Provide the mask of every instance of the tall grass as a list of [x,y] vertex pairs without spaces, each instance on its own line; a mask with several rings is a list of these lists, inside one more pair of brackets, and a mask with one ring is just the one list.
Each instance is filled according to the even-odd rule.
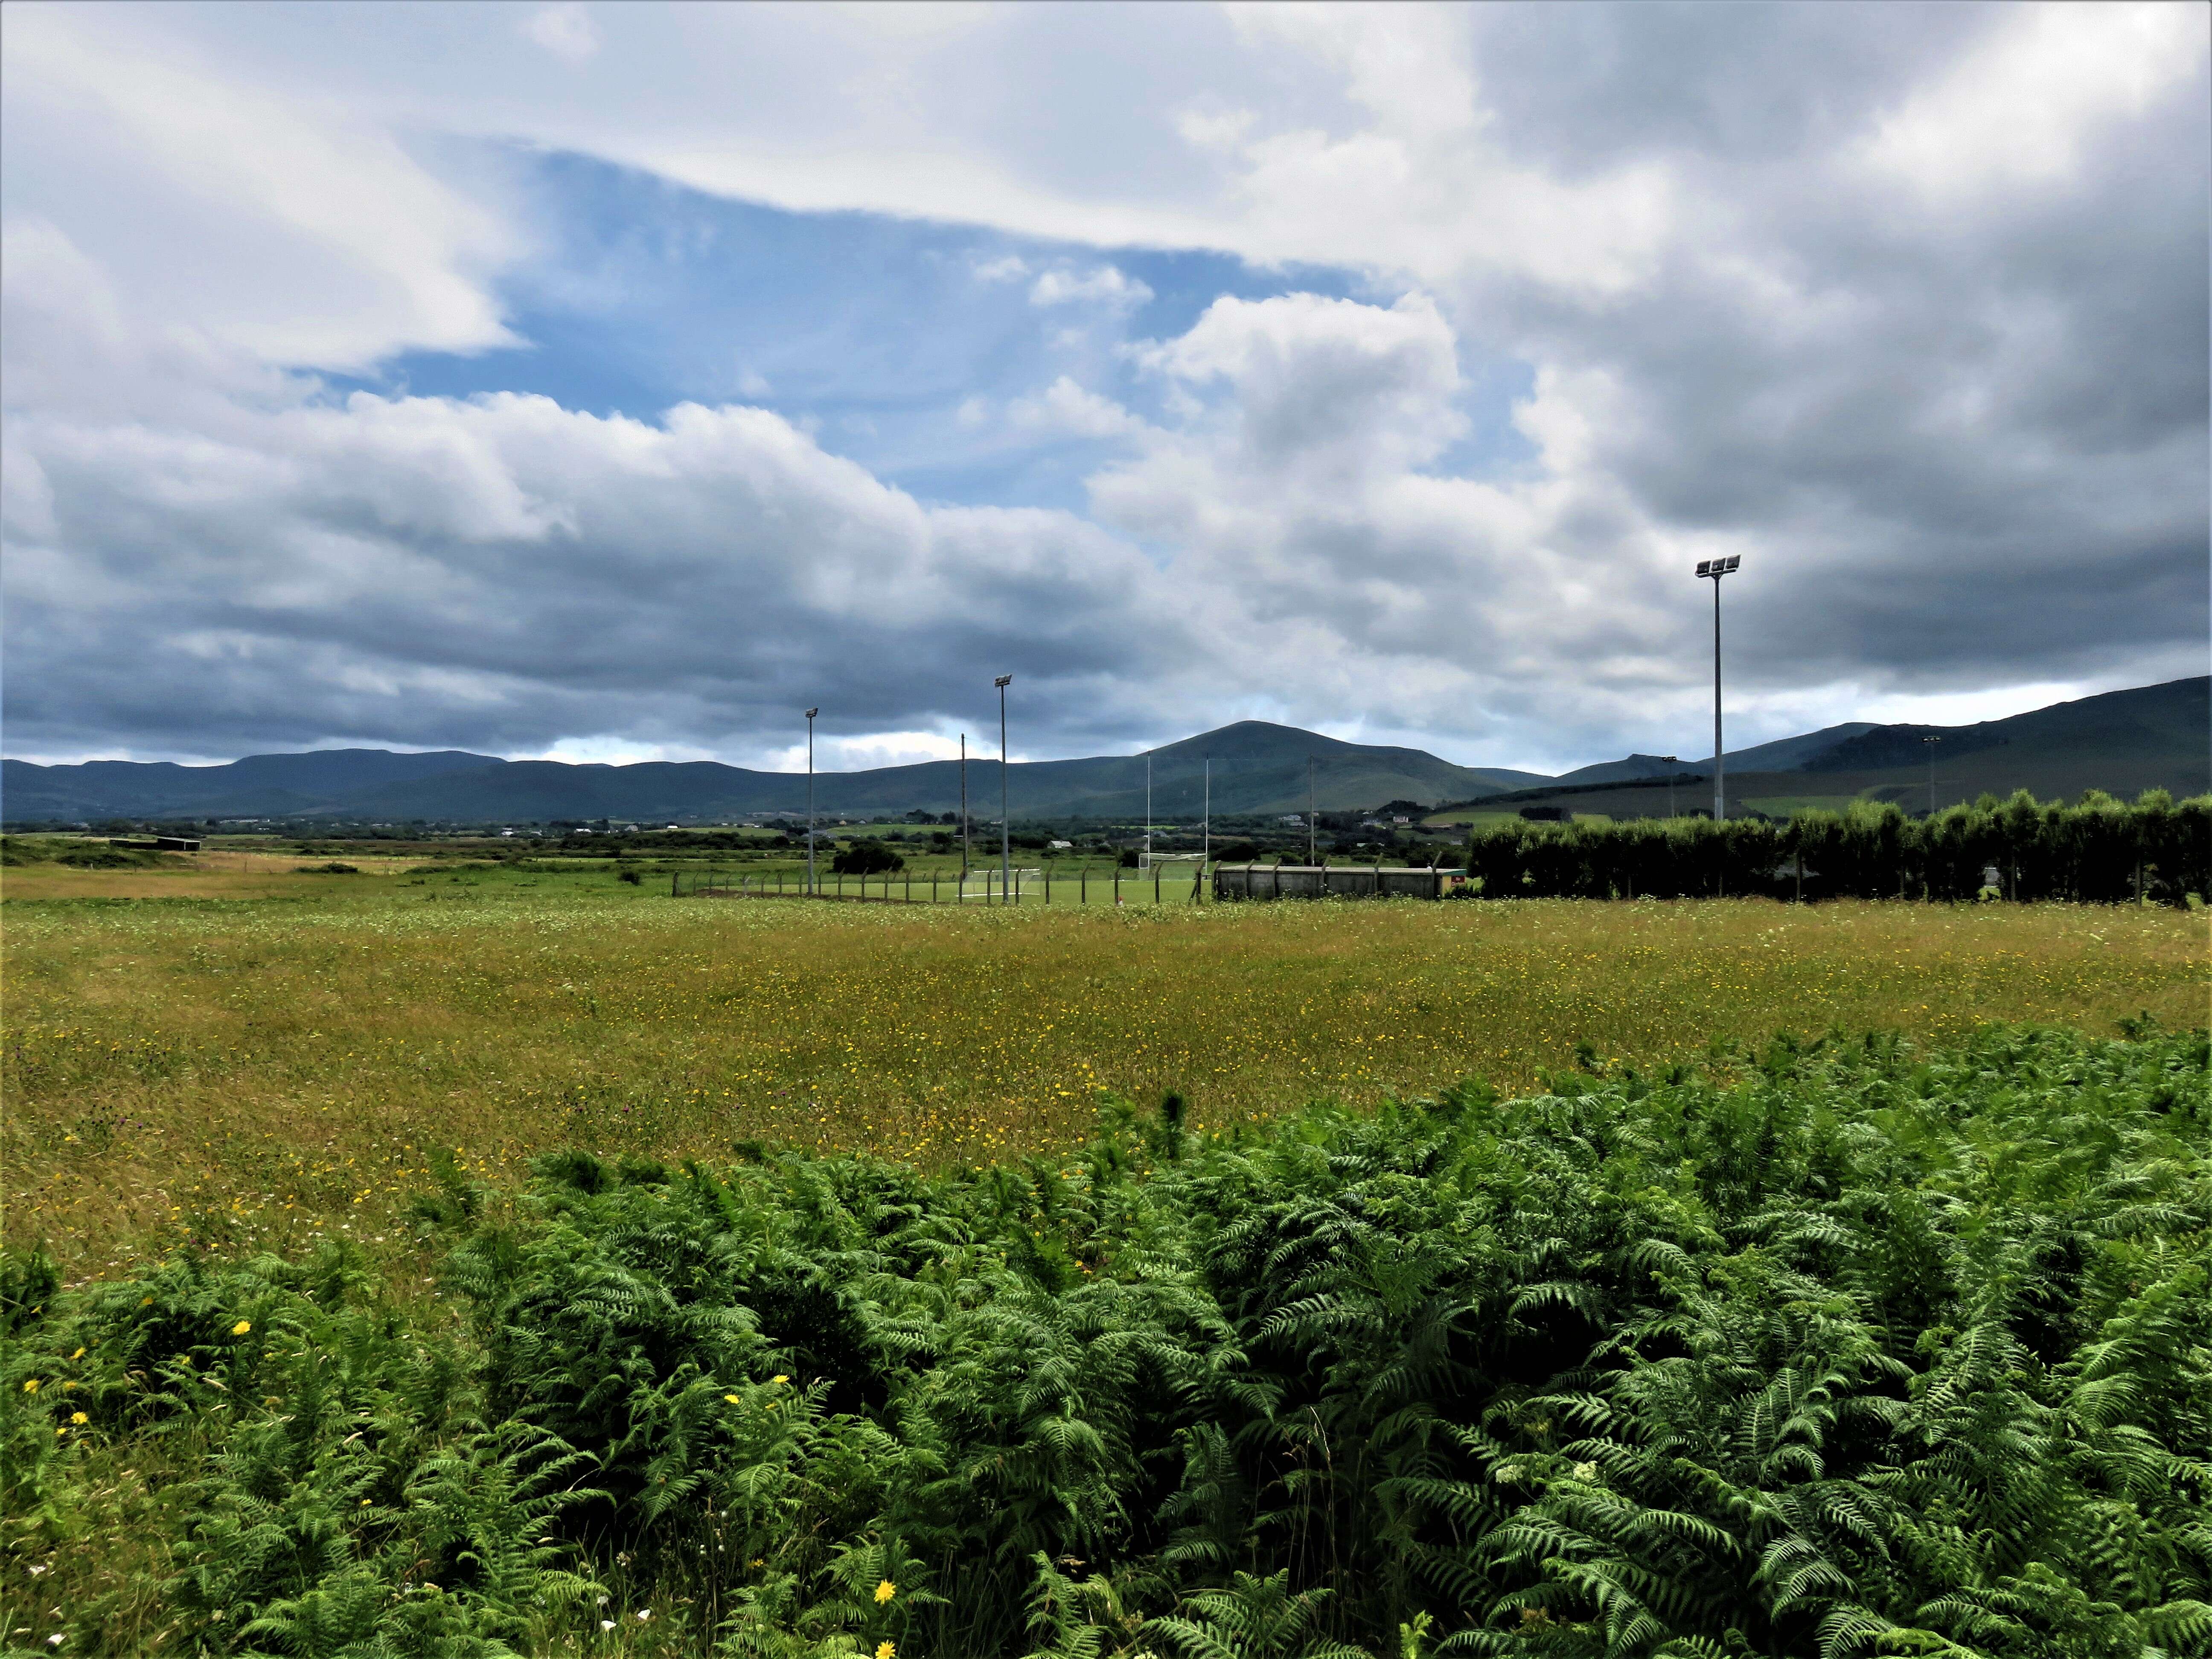
[[74,1273],[119,1272],[148,1239],[228,1251],[304,1248],[319,1237],[392,1237],[392,1209],[441,1145],[495,1184],[514,1182],[533,1154],[562,1145],[660,1157],[714,1156],[755,1137],[819,1151],[859,1149],[936,1169],[1057,1146],[1082,1133],[1103,1095],[1187,1091],[1199,1122],[1224,1128],[1320,1097],[1359,1104],[1480,1074],[1521,1091],[1577,1051],[1660,1066],[1771,1030],[1885,1029],[1949,1042],[1995,1018],[2103,1028],[2143,1008],[2177,1024],[2203,1017],[2207,938],[2203,918],[2160,910],[1835,904],[1329,903],[1133,912],[938,910],[678,901],[618,886],[486,877],[416,889],[362,883],[313,903],[8,905],[4,1140],[8,1237],[47,1243]]

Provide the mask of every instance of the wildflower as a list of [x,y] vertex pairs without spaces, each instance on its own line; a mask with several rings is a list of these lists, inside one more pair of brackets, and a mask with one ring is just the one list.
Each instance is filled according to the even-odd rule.
[[893,1581],[884,1579],[879,1583],[874,1593],[874,1599],[878,1604],[890,1601],[896,1594],[896,1587]]
[[71,1413],[70,1420],[71,1424],[76,1425],[85,1425],[88,1421],[88,1416],[84,1413],[81,1411]]
[[610,1619],[602,1619],[599,1623],[603,1632],[611,1631],[615,1628],[616,1621]]
[[241,1336],[249,1333],[252,1328],[251,1322],[241,1319],[234,1325],[230,1333],[234,1336]]
[[74,1390],[77,1385],[74,1380],[67,1380],[63,1382],[62,1386],[64,1392],[70,1392]]
[[875,1659],[895,1659],[896,1652],[896,1645],[892,1641],[886,1639],[878,1644],[875,1651]]
[[733,1393],[724,1395],[726,1402],[734,1405],[738,1405],[743,1403],[738,1396]]
[[152,1305],[154,1299],[150,1295],[143,1298],[140,1306],[144,1307]]
[[72,1360],[81,1358],[88,1350],[81,1345],[69,1358]]
[[64,1635],[61,1632],[55,1632],[48,1637],[47,1640],[49,1646],[58,1647],[64,1641]]
[[771,1377],[770,1381],[772,1385],[781,1386],[787,1384],[790,1380],[787,1375],[778,1374]]
[[24,1393],[35,1395],[40,1388],[40,1381],[35,1377],[25,1381],[21,1387]]
[[652,1611],[649,1607],[638,1612],[636,1618],[641,1623],[649,1621],[652,1615]]

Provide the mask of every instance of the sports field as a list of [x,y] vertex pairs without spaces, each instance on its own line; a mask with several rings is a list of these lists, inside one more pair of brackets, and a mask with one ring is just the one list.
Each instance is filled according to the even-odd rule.
[[598,866],[569,875],[487,869],[375,880],[246,865],[191,872],[10,870],[6,887],[6,1236],[46,1243],[74,1273],[116,1272],[148,1248],[186,1238],[218,1251],[295,1247],[334,1229],[375,1241],[441,1146],[501,1187],[546,1147],[720,1158],[746,1139],[871,1151],[937,1167],[1060,1146],[1086,1130],[1103,1097],[1186,1091],[1200,1125],[1251,1121],[1324,1097],[1360,1104],[1478,1075],[1521,1092],[1584,1054],[1658,1069],[1732,1042],[1878,1029],[1948,1042],[1992,1020],[2063,1024],[2104,1035],[2142,1011],[2173,1027],[2203,1024],[2208,988],[2204,916],[2166,909],[1740,902],[1370,903],[968,908],[682,898]]

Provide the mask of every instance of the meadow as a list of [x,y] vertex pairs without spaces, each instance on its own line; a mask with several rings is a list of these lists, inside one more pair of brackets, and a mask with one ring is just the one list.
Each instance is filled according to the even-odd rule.
[[1319,1098],[1360,1106],[1479,1076],[1513,1093],[1577,1060],[1658,1068],[1775,1035],[1878,1030],[1948,1043],[1991,1021],[2066,1024],[2100,1033],[2143,1011],[2176,1028],[2203,1021],[2207,937],[2203,914],[2130,907],[1691,902],[967,908],[684,898],[620,881],[609,866],[331,877],[266,868],[9,872],[6,891],[6,1237],[47,1246],[74,1275],[123,1272],[141,1251],[181,1241],[218,1252],[298,1249],[334,1231],[399,1245],[391,1218],[443,1147],[497,1188],[514,1186],[533,1155],[562,1146],[665,1158],[719,1156],[755,1139],[816,1152],[860,1150],[937,1170],[1060,1146],[1087,1133],[1103,1101],[1183,1091],[1200,1126],[1250,1123]]

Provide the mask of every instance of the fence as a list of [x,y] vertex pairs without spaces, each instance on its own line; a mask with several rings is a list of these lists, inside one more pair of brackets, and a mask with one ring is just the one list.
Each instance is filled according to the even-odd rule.
[[1049,867],[1012,870],[1011,882],[1003,882],[997,868],[975,868],[963,878],[957,872],[902,871],[862,876],[819,871],[811,896],[804,871],[671,872],[671,896],[736,899],[781,898],[918,904],[1111,904],[1199,902],[1202,896],[1203,866],[1189,866],[1188,877],[1163,865],[1143,872],[1116,868],[1055,872]]
[[1267,900],[1298,897],[1406,897],[1431,900],[1465,894],[1469,888],[1468,873],[1466,870],[1356,865],[1332,866],[1325,863],[1309,866],[1249,863],[1242,866],[1216,865],[1214,871],[1214,895],[1220,900]]
[[1858,805],[1842,813],[1806,812],[1789,821],[1632,820],[1612,824],[1505,823],[1470,835],[1469,869],[1483,896],[1664,897],[1753,894],[1810,899],[1836,896],[2039,900],[2114,902],[2139,899],[2176,904],[2212,893],[2212,796],[2175,803],[2162,792],[2150,792],[2130,805],[2094,793],[2075,806],[2040,803],[2023,791],[2007,801],[1956,806],[1917,820],[1889,805]]

